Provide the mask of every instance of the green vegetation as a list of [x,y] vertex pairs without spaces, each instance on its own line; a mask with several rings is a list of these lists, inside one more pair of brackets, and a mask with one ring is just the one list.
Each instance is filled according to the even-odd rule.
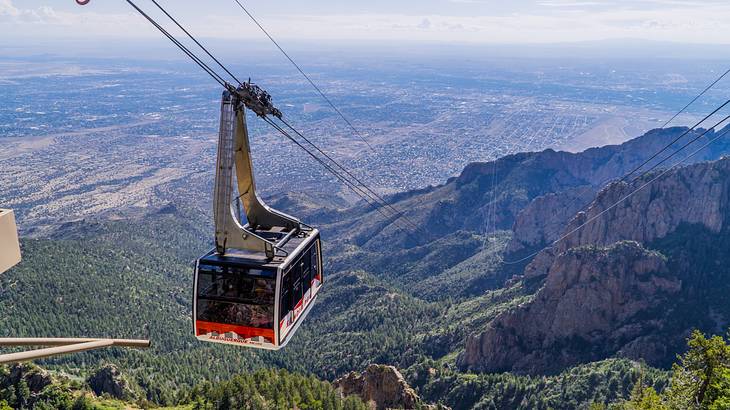
[[592,410],[715,410],[730,409],[730,334],[728,339],[719,336],[707,337],[695,330],[687,341],[688,351],[679,357],[670,373],[623,359],[611,359],[575,367],[554,376],[521,376],[507,373],[501,374],[462,374],[449,369],[430,367],[425,364],[411,368],[409,376],[417,385],[424,400],[447,403],[456,409],[573,409],[588,406]]
[[205,383],[194,388],[186,401],[193,404],[192,409],[249,409],[254,410],[279,409],[283,410],[296,408],[304,410],[310,409],[333,410],[365,410],[369,408],[359,398],[351,396],[343,400],[329,383],[323,382],[312,376],[306,376],[291,374],[283,370],[262,370],[251,374],[239,375],[227,381],[215,384]]
[[59,378],[58,382],[53,382],[47,372],[35,366],[23,366],[22,374],[16,370],[12,375],[9,368],[0,366],[0,410],[13,409],[66,409],[70,410],[107,409],[116,408],[106,399],[106,405],[102,404],[102,399],[95,399],[78,381],[72,381],[67,378]]
[[621,410],[720,410],[730,408],[730,345],[727,340],[720,336],[707,337],[696,329],[688,340],[688,351],[678,358],[678,362],[673,365],[671,377],[668,388],[662,391],[647,383],[645,378],[641,377],[633,389],[630,399],[624,402],[609,406]]
[[[228,380],[214,384],[207,382],[202,383],[179,397],[179,409],[212,409],[283,410],[296,408],[304,410],[364,410],[368,408],[358,397],[341,398],[331,384],[319,380],[312,376],[292,374],[284,370],[261,370],[250,374],[240,375]],[[155,407],[144,398],[133,398],[115,399],[106,394],[96,397],[88,385],[61,375],[52,375],[36,366],[25,366],[13,368],[14,374],[6,367],[0,367],[0,410],[15,409],[106,410]]]
[[714,232],[701,225],[695,224],[684,224],[671,234],[649,245],[650,249],[656,249],[668,257],[671,271],[683,281],[683,292],[674,309],[673,321],[677,326],[667,330],[674,335],[680,345],[684,341],[677,337],[689,328],[697,328],[707,333],[715,333],[720,332],[724,324],[722,318],[730,318],[730,298],[727,297],[730,290],[730,230],[726,227],[720,232]]
[[574,409],[591,402],[604,403],[628,397],[637,380],[642,374],[646,383],[660,390],[665,387],[667,378],[666,372],[643,366],[625,359],[611,359],[603,361],[574,367],[554,376],[521,376],[508,373],[498,374],[465,374],[446,369],[436,369],[424,367],[414,368],[411,376],[419,385],[419,389],[425,401],[442,402],[451,406],[456,410],[471,409]]
[[[285,408],[293,403],[302,408],[359,408],[352,400],[333,403],[329,384],[316,380],[332,380],[350,371],[361,371],[371,363],[389,364],[400,368],[426,402],[439,402],[457,409],[480,408],[575,408],[595,401],[596,406],[629,398],[636,381],[644,374],[642,385],[664,394],[668,376],[662,371],[641,367],[630,361],[613,359],[571,368],[557,375],[534,377],[509,374],[464,374],[455,369],[456,356],[464,349],[465,336],[483,330],[498,313],[531,300],[534,290],[519,284],[486,292],[500,279],[491,268],[509,236],[500,233],[487,249],[478,249],[484,237],[460,232],[443,239],[443,249],[465,252],[447,260],[438,260],[439,247],[426,246],[389,257],[353,245],[340,249],[324,243],[331,264],[325,267],[327,284],[309,317],[285,351],[270,353],[198,342],[192,337],[190,315],[192,268],[190,262],[207,249],[207,232],[194,222],[205,218],[193,211],[178,209],[175,213],[93,225],[87,223],[66,227],[60,239],[27,239],[23,241],[24,263],[0,277],[0,336],[81,336],[150,337],[154,343],[150,350],[109,349],[42,361],[42,366],[84,381],[91,368],[106,362],[116,363],[143,392],[138,402],[204,408],[222,408],[220,403],[244,403],[263,408]],[[728,306],[721,294],[724,271],[716,266],[723,254],[704,255],[702,263],[694,264],[691,255],[679,253],[669,261],[689,277],[705,267],[715,291],[704,284],[694,291],[706,292],[714,306]],[[687,243],[675,236],[652,246],[670,256]],[[297,382],[309,389],[267,394],[265,385]],[[674,311],[680,327],[699,317],[680,309]],[[61,389],[58,395],[65,403],[88,400]],[[113,399],[96,399],[95,406],[117,407]],[[698,327],[704,330],[712,325],[705,311]],[[25,394],[22,384],[12,390],[16,398]],[[9,391],[0,400],[17,405]],[[372,269],[362,270],[339,270],[348,265]],[[279,367],[295,374],[262,370]],[[691,266],[679,265],[682,254]],[[656,400],[648,392],[645,401]]]
[[84,378],[89,368],[105,361],[117,363],[121,369],[133,369],[129,372],[150,394],[150,399],[161,404],[173,403],[176,392],[186,386],[191,387],[202,380],[221,381],[241,372],[265,367],[267,354],[201,343],[192,337],[190,316],[192,269],[190,262],[206,248],[200,234],[179,215],[159,215],[152,224],[146,221],[118,222],[95,226],[81,225],[63,235],[69,239],[22,240],[24,262],[0,277],[0,336],[40,336],[149,338],[154,342],[150,350],[108,349],[41,361],[42,365]]
[[178,210],[178,214],[163,214],[141,220],[111,222],[98,225],[81,224],[67,228],[62,239],[23,239],[24,262],[0,278],[0,336],[41,336],[150,337],[154,343],[151,350],[112,349],[46,360],[41,364],[81,377],[88,367],[109,359],[126,370],[150,392],[150,400],[163,404],[174,403],[176,390],[197,385],[201,380],[220,381],[242,372],[275,366],[331,380],[353,370],[361,371],[371,363],[391,364],[404,369],[427,359],[444,360],[452,364],[468,333],[481,328],[500,311],[520,302],[523,291],[520,287],[492,292],[462,301],[427,302],[409,295],[391,282],[362,271],[333,273],[330,267],[326,267],[328,283],[298,335],[283,352],[269,353],[202,343],[191,337],[191,300],[192,260],[207,249],[205,232],[188,221],[201,218],[190,211]]
[[[328,282],[308,320],[284,351],[271,353],[200,343],[192,337],[190,327],[190,285],[192,270],[188,263],[205,250],[204,233],[182,223],[186,218],[179,215],[161,215],[144,221],[117,222],[94,226],[78,226],[63,234],[66,239],[23,240],[24,262],[0,278],[0,333],[17,336],[91,336],[150,337],[154,342],[151,350],[110,349],[42,361],[43,365],[84,380],[91,368],[107,361],[115,362],[144,392],[143,400],[161,405],[171,405],[199,400],[207,406],[215,406],[226,387],[204,388],[206,380],[217,386],[235,375],[272,367],[278,367],[331,380],[353,370],[361,371],[371,363],[391,364],[403,369],[410,380],[417,380],[417,370],[430,367],[454,369],[456,355],[463,349],[466,336],[485,327],[499,312],[529,300],[531,294],[519,285],[484,293],[476,297],[429,302],[410,295],[395,284],[363,271],[328,274]],[[473,377],[449,370],[440,373],[437,379],[415,385],[428,401],[439,401],[457,408],[464,401],[457,386]],[[509,403],[517,398],[496,398],[489,387],[494,380],[533,383],[532,379],[508,375],[488,376],[477,377],[481,387],[474,390],[476,406],[483,397],[495,397],[496,403]],[[456,282],[477,277],[479,258],[487,262],[489,250],[483,255],[470,258],[461,275],[451,266],[455,279],[444,278],[447,287],[457,289]],[[596,383],[615,393],[607,398],[628,397],[628,390],[615,388],[620,368],[613,377],[598,378]],[[591,379],[591,374],[576,374],[572,380]],[[530,388],[538,398],[539,383]],[[447,383],[454,383],[454,389],[442,390]],[[278,398],[263,396],[275,404]],[[247,398],[230,397],[240,403]],[[435,288],[437,281],[424,281]],[[172,248],[161,245],[167,243],[178,244]],[[576,400],[585,396],[575,393]]]

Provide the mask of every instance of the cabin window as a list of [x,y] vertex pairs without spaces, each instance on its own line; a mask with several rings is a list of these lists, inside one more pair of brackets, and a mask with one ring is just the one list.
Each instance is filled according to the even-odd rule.
[[312,246],[303,256],[300,263],[302,267],[302,272],[303,294],[305,294],[310,289],[311,285],[311,261],[310,254],[312,250]]
[[198,320],[249,327],[264,328],[273,328],[274,323],[273,313],[275,289],[275,275],[274,271],[258,270],[238,270],[216,267],[205,267],[201,266],[198,275],[198,303],[196,307]]
[[316,243],[310,250],[310,255],[311,271],[311,275],[312,279],[318,278],[321,281],[319,269],[318,246]]
[[302,299],[304,294],[309,291],[315,278],[321,280],[319,262],[318,245],[314,244],[304,252],[301,257],[292,264],[283,276],[282,280],[280,306],[280,320],[286,318],[287,314],[296,308]]
[[293,285],[292,289],[293,309],[298,305],[302,298],[302,292],[303,288],[301,278],[297,277]]
[[270,329],[274,327],[273,310],[273,305],[257,305],[242,303],[236,303],[217,300],[205,299],[198,299],[197,310],[198,316],[198,320],[203,321],[246,327]]
[[281,319],[285,318],[288,313],[292,310],[292,275],[290,269],[284,276],[282,280],[282,285],[281,292],[282,292],[280,312],[280,317]]

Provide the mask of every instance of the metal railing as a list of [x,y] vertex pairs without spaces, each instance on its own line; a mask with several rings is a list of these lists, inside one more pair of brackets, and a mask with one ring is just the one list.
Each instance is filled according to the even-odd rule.
[[97,349],[115,346],[119,347],[142,348],[149,348],[151,344],[149,340],[119,339],[79,338],[0,338],[0,347],[39,346],[48,346],[45,348],[34,350],[4,354],[0,355],[0,364],[7,364],[28,361],[60,355],[66,354],[77,353]]

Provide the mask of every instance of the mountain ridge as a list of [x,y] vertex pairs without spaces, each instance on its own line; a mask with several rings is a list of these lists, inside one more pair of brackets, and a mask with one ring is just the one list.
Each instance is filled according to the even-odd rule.
[[[652,174],[631,183],[615,182],[603,189],[585,212],[578,213],[564,231],[571,234],[551,248],[541,251],[525,269],[523,278],[544,283],[535,298],[525,306],[500,314],[484,333],[470,337],[459,363],[462,368],[486,371],[503,371],[544,372],[587,361],[598,360],[617,354],[634,359],[643,359],[653,365],[664,365],[677,353],[674,349],[697,323],[668,317],[668,312],[677,312],[681,301],[684,309],[691,309],[708,315],[711,310],[720,328],[730,323],[729,303],[702,297],[717,291],[730,290],[725,284],[730,272],[720,267],[726,251],[727,226],[730,217],[730,158],[715,161],[695,164],[673,170],[656,178]],[[686,255],[671,266],[669,262],[687,248],[687,241],[698,240],[692,236],[693,230],[701,230],[712,244],[701,256]],[[716,266],[711,273],[678,267],[677,262],[701,264],[700,259]],[[655,182],[632,195],[628,194],[651,180]],[[612,206],[623,197],[627,199],[618,206]],[[604,258],[596,258],[596,252],[605,254]]]

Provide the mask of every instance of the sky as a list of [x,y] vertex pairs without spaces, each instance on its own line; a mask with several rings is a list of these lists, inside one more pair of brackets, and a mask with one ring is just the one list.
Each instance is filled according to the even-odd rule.
[[[304,41],[370,41],[388,43],[407,42],[485,44],[533,44],[626,39],[683,43],[728,44],[730,36],[730,1],[654,0],[619,0],[615,1],[581,0],[365,0],[358,1],[326,0],[240,0],[277,38]],[[70,39],[134,39],[159,38],[159,34],[123,0],[91,0],[87,6],[79,6],[72,0],[0,0],[0,42],[22,46],[24,42]],[[157,0],[193,33],[201,37],[233,40],[262,39],[262,35],[232,0]],[[133,0],[142,8],[151,12],[160,22],[165,21],[150,0]]]

